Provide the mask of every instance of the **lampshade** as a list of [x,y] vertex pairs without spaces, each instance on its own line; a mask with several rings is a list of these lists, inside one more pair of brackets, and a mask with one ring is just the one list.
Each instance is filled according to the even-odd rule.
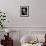
[[9,29],[5,29],[5,32],[8,33],[11,31]]

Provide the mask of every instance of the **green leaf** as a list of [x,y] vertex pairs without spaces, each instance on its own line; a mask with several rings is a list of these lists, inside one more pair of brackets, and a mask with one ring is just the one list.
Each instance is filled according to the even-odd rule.
[[0,13],[2,13],[1,11]]
[[4,16],[2,17],[7,17],[5,16]]
[[4,14],[5,16],[5,13]]
[[1,19],[3,21],[7,19]]
[[3,25],[0,26],[3,28]]

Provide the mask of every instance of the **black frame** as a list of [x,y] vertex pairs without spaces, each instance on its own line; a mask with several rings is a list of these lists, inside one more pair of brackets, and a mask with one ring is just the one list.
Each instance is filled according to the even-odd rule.
[[20,16],[23,17],[28,17],[29,15],[29,6],[20,6]]

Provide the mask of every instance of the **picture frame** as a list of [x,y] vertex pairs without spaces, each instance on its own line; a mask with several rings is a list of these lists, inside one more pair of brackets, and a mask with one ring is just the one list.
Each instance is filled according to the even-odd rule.
[[28,17],[29,15],[29,6],[20,6],[20,16],[23,17]]

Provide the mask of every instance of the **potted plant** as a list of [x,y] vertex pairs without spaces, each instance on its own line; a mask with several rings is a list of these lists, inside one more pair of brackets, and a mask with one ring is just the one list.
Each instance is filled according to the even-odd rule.
[[0,11],[0,27],[3,28],[4,28],[4,23],[6,19],[6,16],[4,12]]

